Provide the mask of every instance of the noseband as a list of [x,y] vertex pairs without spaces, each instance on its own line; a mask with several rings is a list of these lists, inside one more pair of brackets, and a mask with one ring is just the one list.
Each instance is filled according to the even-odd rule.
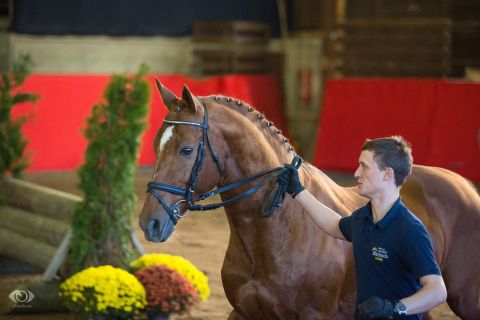
[[[221,164],[217,153],[208,135],[208,112],[206,106],[204,106],[204,118],[202,123],[191,121],[164,120],[164,123],[175,125],[188,125],[197,127],[202,129],[202,135],[198,147],[197,156],[188,182],[186,188],[179,187],[155,182],[149,182],[147,186],[147,192],[153,195],[165,209],[174,224],[181,218],[187,215],[189,211],[202,211],[211,210],[231,204],[251,195],[269,182],[276,181],[281,173],[285,172],[286,168],[280,167],[261,172],[255,175],[205,193],[198,196],[196,200],[192,199],[197,185],[205,156],[205,151],[207,143],[220,175],[223,175],[223,168]],[[268,177],[253,186],[241,194],[227,200],[218,203],[203,205],[194,204],[196,201],[200,201],[244,185],[268,174]],[[265,211],[267,200],[274,189],[268,191],[262,203],[260,210],[260,215],[265,216],[270,216],[275,210],[281,206],[285,195],[286,185],[280,185],[275,194],[267,211]],[[164,198],[157,193],[156,190],[179,195],[184,198],[171,205],[166,202]],[[292,162],[297,168],[301,165],[301,157],[295,156]],[[185,203],[187,210],[185,214],[180,214],[179,205]]]

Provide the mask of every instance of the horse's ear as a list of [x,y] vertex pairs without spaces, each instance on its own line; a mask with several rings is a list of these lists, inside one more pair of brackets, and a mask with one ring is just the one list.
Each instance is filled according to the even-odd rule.
[[167,88],[160,83],[158,79],[155,79],[156,84],[157,88],[166,107],[169,109],[174,105],[174,101],[178,100],[177,96],[173,93]]
[[185,84],[183,88],[182,94],[182,98],[185,102],[187,106],[191,111],[193,113],[197,112],[197,108],[196,104],[199,103],[198,99],[191,93],[187,85]]

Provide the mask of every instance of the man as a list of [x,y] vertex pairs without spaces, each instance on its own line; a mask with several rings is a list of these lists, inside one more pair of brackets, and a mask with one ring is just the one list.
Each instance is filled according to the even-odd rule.
[[354,175],[358,182],[358,193],[370,200],[368,204],[356,210],[351,216],[343,217],[321,203],[307,190],[302,186],[297,169],[293,165],[286,164],[287,171],[280,178],[281,183],[287,184],[287,192],[300,203],[318,226],[329,235],[335,238],[350,241],[353,245],[357,284],[357,307],[354,319],[421,319],[421,314],[446,301],[446,288],[439,268],[434,257],[431,240],[422,222],[403,205],[400,196],[400,188],[411,171],[412,162],[411,149],[408,144],[401,136],[389,137],[365,141],[359,159],[359,166]]

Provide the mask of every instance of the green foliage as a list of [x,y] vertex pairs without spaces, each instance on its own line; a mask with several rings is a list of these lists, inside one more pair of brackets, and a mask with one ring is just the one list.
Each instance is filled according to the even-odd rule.
[[108,264],[124,268],[128,267],[128,263],[137,256],[131,239],[132,227],[130,219],[135,204],[134,181],[137,155],[140,143],[140,136],[146,125],[146,116],[148,112],[149,86],[146,80],[147,67],[143,64],[134,76],[114,75],[106,89],[103,101],[93,107],[92,115],[88,120],[85,135],[89,142],[85,156],[85,162],[78,172],[81,188],[84,192],[84,200],[78,207],[73,220],[73,236],[69,260],[70,264],[70,272],[76,272],[88,266]]
[[39,96],[31,93],[22,93],[16,92],[22,85],[26,79],[32,66],[32,61],[28,55],[23,55],[15,62],[7,73],[1,75],[0,84],[0,177],[6,174],[10,174],[16,177],[21,177],[28,164],[28,159],[24,152],[27,142],[24,138],[21,129],[27,118],[26,116],[16,117],[15,120],[12,116],[12,110],[17,104],[27,102],[35,102]]

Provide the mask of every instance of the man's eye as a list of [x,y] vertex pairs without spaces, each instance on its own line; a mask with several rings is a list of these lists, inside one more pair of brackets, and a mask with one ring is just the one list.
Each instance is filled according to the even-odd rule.
[[184,147],[180,150],[180,154],[183,156],[188,156],[192,154],[193,152],[193,148],[189,147]]

